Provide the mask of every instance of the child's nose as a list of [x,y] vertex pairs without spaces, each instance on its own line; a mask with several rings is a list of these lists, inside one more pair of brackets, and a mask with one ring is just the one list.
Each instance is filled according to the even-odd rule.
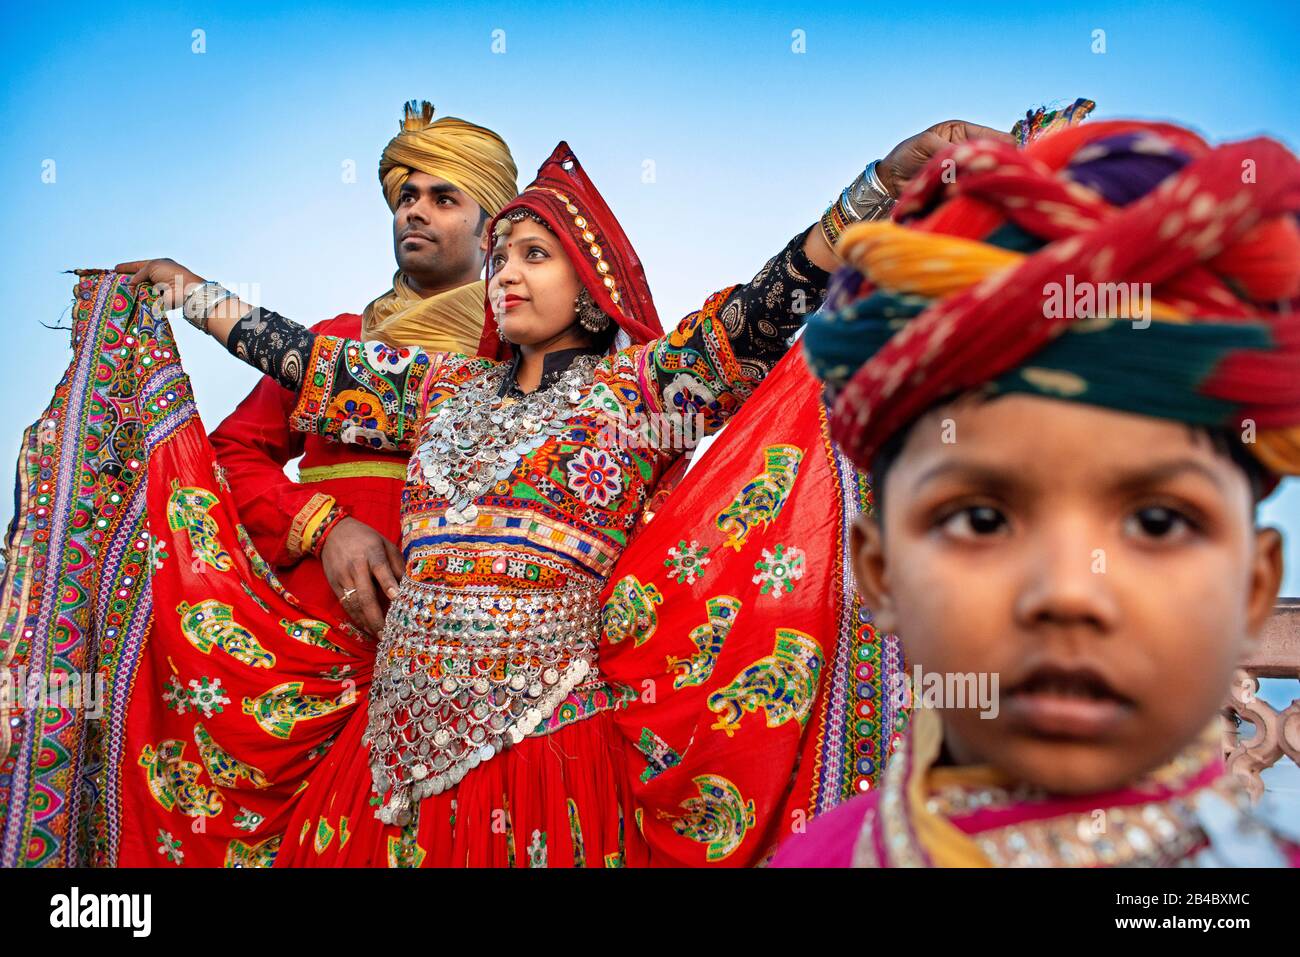
[[1016,614],[1021,624],[1031,627],[1044,624],[1082,626],[1103,634],[1114,629],[1118,623],[1119,609],[1107,548],[1092,537],[1078,529],[1063,528],[1043,539],[1038,547],[1028,550],[1016,601]]

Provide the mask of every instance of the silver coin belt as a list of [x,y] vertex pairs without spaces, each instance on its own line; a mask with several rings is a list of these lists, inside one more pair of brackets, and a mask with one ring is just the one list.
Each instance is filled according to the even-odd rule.
[[443,585],[404,580],[387,616],[385,632],[378,648],[366,732],[374,790],[384,802],[375,815],[386,824],[409,824],[413,803],[457,785],[470,770],[537,730],[579,684],[596,678],[596,651],[599,639],[599,586],[582,582],[560,589],[532,589],[493,585]]
[[511,474],[519,461],[551,438],[567,430],[568,422],[589,390],[600,355],[581,356],[546,389],[539,389],[519,399],[505,399],[498,394],[509,367],[502,363],[464,385],[459,391],[436,406],[426,423],[424,437],[415,454],[427,483],[450,503],[444,515],[450,524],[472,523],[479,514],[474,500]]

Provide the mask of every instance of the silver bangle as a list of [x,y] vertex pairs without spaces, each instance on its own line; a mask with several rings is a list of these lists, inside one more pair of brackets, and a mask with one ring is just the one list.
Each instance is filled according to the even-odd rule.
[[875,160],[868,164],[863,171],[841,194],[841,207],[846,216],[856,221],[868,221],[880,219],[886,216],[895,204],[895,200],[890,194],[879,177],[877,170],[880,160]]
[[208,316],[215,307],[226,299],[234,297],[234,293],[214,281],[206,281],[193,289],[186,295],[182,305],[182,313],[187,321],[203,332],[207,332]]

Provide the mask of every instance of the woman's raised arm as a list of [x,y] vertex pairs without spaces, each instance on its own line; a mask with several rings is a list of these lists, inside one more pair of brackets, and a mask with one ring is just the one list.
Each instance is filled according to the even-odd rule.
[[445,355],[411,347],[395,348],[376,342],[367,343],[317,334],[277,313],[247,304],[218,284],[209,282],[169,258],[119,263],[114,270],[128,275],[127,288],[133,292],[144,283],[153,286],[164,309],[181,308],[186,320],[223,343],[232,354],[300,395],[289,422],[297,430],[375,448],[413,448],[423,414],[423,389],[429,373]]
[[730,287],[712,295],[698,312],[692,313],[647,352],[664,412],[704,415],[704,433],[715,432],[784,355],[794,334],[823,300],[830,272],[841,264],[833,250],[840,234],[850,223],[887,216],[898,194],[934,154],[955,143],[984,138],[1011,140],[1009,135],[975,124],[954,120],[939,123],[899,143],[883,159],[870,164],[835,199],[820,219],[779,251],[749,283]]

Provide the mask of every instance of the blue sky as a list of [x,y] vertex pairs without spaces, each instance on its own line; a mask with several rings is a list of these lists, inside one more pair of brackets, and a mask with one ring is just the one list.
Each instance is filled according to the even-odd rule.
[[[0,466],[8,476],[23,426],[37,417],[68,358],[66,334],[43,329],[65,311],[70,285],[62,269],[169,255],[210,279],[259,285],[262,302],[302,322],[356,310],[387,287],[393,268],[389,214],[374,178],[377,160],[407,98],[429,98],[439,110],[492,126],[507,138],[526,182],[559,138],[568,140],[617,212],[646,264],[662,317],[674,321],[719,286],[747,278],[868,161],[934,121],[959,116],[1006,129],[1029,106],[1089,96],[1100,104],[1096,115],[1176,118],[1219,140],[1268,133],[1297,148],[1297,18],[1286,4],[1092,3],[1074,13],[1043,4],[928,4],[909,10],[848,3],[682,5],[547,4],[340,4],[322,1],[309,10],[268,3],[92,5],[10,9],[1,44],[6,145],[0,157],[0,215],[13,285],[3,320],[11,358],[0,388],[7,424],[0,428]],[[206,420],[218,421],[254,383],[254,374],[186,327],[177,332]],[[1300,530],[1300,488],[1290,482],[1264,508],[1266,521]],[[1300,534],[1288,543],[1287,594],[1300,595]],[[1092,52],[1097,30],[1104,31],[1105,53]],[[802,31],[806,52],[794,53],[795,31]],[[204,53],[194,52],[195,30],[203,31]],[[41,181],[52,160],[55,182]],[[0,523],[13,508],[4,495]]]

